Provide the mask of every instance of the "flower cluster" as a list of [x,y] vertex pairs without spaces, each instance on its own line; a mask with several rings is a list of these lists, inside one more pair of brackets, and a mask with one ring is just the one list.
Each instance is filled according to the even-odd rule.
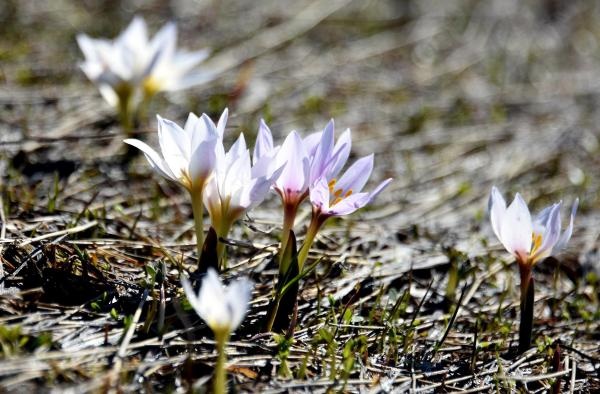
[[[227,237],[232,226],[246,212],[261,203],[272,189],[280,196],[284,207],[284,222],[282,236],[282,256],[289,238],[293,233],[294,221],[299,205],[308,198],[312,205],[312,218],[300,254],[295,250],[280,260],[280,289],[290,283],[290,272],[300,273],[317,232],[329,217],[347,215],[368,204],[390,183],[390,179],[383,182],[371,192],[362,191],[373,170],[373,154],[359,159],[338,178],[350,154],[351,134],[348,129],[334,143],[334,121],[330,121],[322,132],[314,133],[303,139],[294,130],[288,135],[281,146],[274,146],[272,134],[265,122],[261,121],[252,157],[242,133],[227,151],[223,141],[228,115],[226,108],[216,125],[205,113],[198,117],[190,113],[184,127],[158,116],[158,134],[160,153],[141,140],[128,138],[124,141],[142,151],[153,170],[165,178],[183,186],[190,195],[194,216],[199,259],[204,250],[204,208],[208,211],[212,228],[219,239],[215,248],[216,262],[210,266],[225,267],[223,238]],[[224,347],[230,333],[241,323],[250,294],[247,282],[237,282],[225,293],[215,271],[210,267],[197,297],[187,279],[182,279],[184,289],[191,304],[214,332],[220,356],[215,373],[215,392],[224,392]],[[267,329],[271,329],[283,294],[277,294],[274,308],[268,318]],[[290,293],[295,301],[296,294]]]
[[[292,131],[281,146],[274,147],[271,133],[267,125],[262,120],[252,158],[242,133],[227,152],[222,141],[229,112],[226,108],[216,125],[205,113],[199,117],[190,113],[183,128],[172,122],[158,116],[158,131],[160,154],[144,142],[136,139],[126,139],[125,142],[140,149],[144,154],[153,169],[162,176],[181,185],[190,193],[196,224],[198,250],[202,250],[203,238],[203,204],[210,216],[212,226],[219,238],[226,238],[233,224],[246,212],[261,203],[271,188],[280,195],[284,206],[284,229],[282,234],[286,236],[292,228],[298,207],[308,196],[313,206],[313,225],[309,226],[312,230],[303,249],[307,251],[318,230],[328,217],[349,214],[371,202],[389,183],[391,179],[384,181],[370,193],[361,191],[371,175],[373,167],[373,154],[359,159],[337,180],[336,176],[340,173],[349,156],[351,143],[350,131],[346,130],[334,144],[334,124],[331,120],[322,132],[313,134],[302,140],[296,132]],[[223,256],[224,244],[219,242],[217,254],[220,263]],[[305,255],[300,261],[300,267],[304,263]]]

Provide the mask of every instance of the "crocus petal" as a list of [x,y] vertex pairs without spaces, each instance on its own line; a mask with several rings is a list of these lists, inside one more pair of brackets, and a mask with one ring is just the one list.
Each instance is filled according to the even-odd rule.
[[171,155],[180,156],[189,161],[191,150],[190,142],[187,137],[189,135],[178,125],[174,122],[163,118],[158,115],[157,114],[159,135],[159,142],[161,145],[161,149],[163,156],[168,162],[167,155]]
[[553,204],[540,211],[533,220],[535,224],[536,223],[538,224],[542,227],[545,227],[550,217],[551,212],[553,211],[557,204]]
[[506,203],[503,197],[497,188],[493,185],[488,204],[488,208],[490,216],[491,225],[494,232],[498,239],[501,239],[501,232],[502,222],[506,214]]
[[370,203],[391,183],[393,179],[392,178],[388,178],[380,183],[374,190],[369,193],[369,203]]
[[327,164],[330,164],[330,160],[334,144],[334,122],[332,118],[322,133],[320,142],[312,159],[310,173],[310,182],[312,183],[325,174],[327,168]]
[[177,28],[176,23],[172,22],[168,22],[155,34],[150,43],[150,48],[155,52],[161,52],[161,55],[167,55],[170,57],[174,55],[177,42]]
[[273,139],[272,134],[269,128],[266,124],[262,118],[260,122],[259,130],[257,135],[253,152],[253,162],[255,163],[259,160],[266,155],[270,154],[273,150]]
[[181,178],[185,176],[185,172],[188,168],[190,155],[189,151],[190,145],[186,138],[185,131],[173,122],[157,116],[158,120],[158,126],[159,142],[164,160],[171,171],[177,178]]
[[335,216],[344,216],[350,214],[363,207],[369,203],[371,199],[369,193],[357,193],[343,199],[339,202],[330,207],[329,209],[323,213]]
[[125,30],[117,37],[117,41],[133,46],[137,46],[143,43],[147,43],[148,39],[147,28],[146,24],[143,18],[139,16],[135,16],[131,22]]
[[276,166],[283,167],[281,174],[276,181],[276,187],[282,194],[295,193],[304,193],[308,187],[307,172],[308,174],[309,159],[304,147],[303,142],[298,133],[292,131],[286,138],[279,151],[274,162]]
[[218,134],[211,120],[204,114],[194,122],[188,130],[186,126],[186,131],[188,134],[189,141],[191,142],[191,148],[192,153],[203,141],[218,139]]
[[251,295],[253,284],[248,278],[241,278],[229,285],[225,296],[228,302],[231,313],[230,329],[235,330],[241,323],[246,314]]
[[175,181],[179,181],[174,175],[160,156],[155,150],[142,141],[135,139],[125,139],[124,142],[137,148],[141,150],[150,164],[152,168],[162,176],[166,178]]
[[240,208],[245,209],[248,204],[249,194],[249,190],[257,179],[252,177],[250,154],[247,149],[237,153],[233,147],[226,155],[225,163],[226,167],[225,172],[220,174],[219,190],[222,198],[230,201],[230,206],[236,206],[236,215],[239,214]]
[[565,248],[572,235],[573,230],[574,218],[576,214],[578,206],[579,200],[580,199],[576,199],[572,206],[570,217],[569,225],[568,226],[560,237],[553,249],[552,252],[555,253]]
[[318,209],[324,212],[329,212],[330,194],[329,186],[327,181],[324,177],[320,177],[310,188],[310,200],[312,205]]
[[351,133],[350,129],[346,129],[346,130],[338,139],[333,150],[333,160],[328,171],[327,175],[328,179],[336,178],[337,176],[347,161],[349,157],[351,149]]
[[222,138],[223,138],[224,133],[226,126],[226,125],[228,118],[228,108],[225,108],[223,112],[218,121],[216,129],[221,139]]
[[181,74],[185,74],[190,70],[206,59],[210,55],[210,50],[206,49],[201,49],[201,50],[190,52],[182,51],[178,51],[174,56],[173,60],[173,64],[177,67],[177,71]]
[[316,132],[309,135],[303,139],[303,143],[307,152],[309,156],[309,157],[313,157],[315,154],[318,146],[321,140],[322,135],[322,131],[320,132]]
[[327,213],[334,216],[342,216],[350,214],[372,202],[390,183],[393,179],[389,178],[380,183],[374,190],[370,192],[356,193],[344,198],[340,201],[330,207]]
[[250,199],[249,192],[256,179],[252,179],[251,175],[250,158],[247,149],[245,152],[234,160],[227,169],[223,178],[223,181],[219,183],[220,193],[223,198],[228,198],[230,202],[230,207],[245,208],[250,204]]
[[166,91],[177,91],[208,83],[216,78],[218,74],[213,71],[207,70],[198,70],[196,71],[191,71],[179,76],[176,78],[168,81],[168,84],[165,84],[163,88]]
[[92,38],[85,34],[79,34],[75,37],[80,48],[86,59],[86,61],[95,62],[99,60],[96,49],[96,43]]
[[242,133],[241,132],[238,138],[231,147],[229,151],[228,152],[228,156],[230,156],[232,162],[236,160],[240,157],[247,154],[247,146],[245,140],[244,134]]
[[113,68],[120,64],[119,74],[126,80],[133,80],[137,83],[144,76],[147,68],[146,64],[151,58],[151,54],[148,48],[148,39],[146,23],[142,18],[136,16],[125,30],[115,41],[114,47],[118,52],[120,56],[114,59]]
[[119,99],[117,95],[111,87],[107,85],[99,85],[98,87],[100,92],[102,96],[109,105],[113,107],[117,107]]
[[357,193],[361,191],[368,180],[372,172],[373,166],[374,155],[372,154],[358,160],[346,171],[335,185],[334,189],[340,189],[345,193],[349,191],[353,193]]
[[149,48],[146,49],[151,57],[147,64],[143,74],[144,77],[152,77],[155,81],[159,83],[159,90],[165,90],[165,86],[169,84],[169,74],[173,73],[177,70],[170,69],[172,59],[173,59],[176,50],[177,32],[175,22],[169,22],[155,35],[150,43]]
[[549,212],[545,227],[542,236],[542,243],[535,251],[531,257],[532,262],[542,259],[550,255],[554,246],[560,238],[560,230],[561,226],[560,211],[562,203],[552,205],[552,210]]
[[500,229],[501,233],[500,241],[510,253],[523,255],[529,255],[532,243],[532,223],[530,213],[526,204],[519,193],[517,193],[514,200],[507,209],[505,218]]
[[202,187],[212,173],[214,169],[216,161],[216,156],[215,149],[216,145],[221,143],[221,141],[215,138],[215,139],[206,140],[199,144],[195,151],[192,154],[189,166],[189,174],[193,185],[197,187]]
[[184,125],[184,129],[188,135],[189,140],[191,141],[191,136],[197,123],[199,119],[194,113],[190,112],[186,121]]
[[219,191],[218,180],[218,176],[212,176],[208,181],[205,187],[203,195],[203,202],[210,216],[211,222],[214,226],[222,221],[221,202],[221,195]]
[[194,290],[192,286],[187,277],[182,276],[181,281],[182,287],[190,304],[199,315],[201,309],[202,311],[202,307],[197,295],[196,295]]
[[230,330],[231,325],[230,316],[227,306],[227,302],[226,293],[216,271],[211,268],[207,272],[202,282],[202,285],[198,296],[200,307],[197,311],[200,316],[207,324],[212,329],[216,331],[223,330]]
[[250,188],[249,195],[249,199],[248,203],[244,204],[246,209],[251,209],[259,205],[265,199],[269,192],[272,183],[271,180],[266,177],[261,177],[259,178],[255,178]]

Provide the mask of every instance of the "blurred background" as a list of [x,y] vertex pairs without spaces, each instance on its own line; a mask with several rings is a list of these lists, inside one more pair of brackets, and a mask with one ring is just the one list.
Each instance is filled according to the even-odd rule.
[[378,178],[393,176],[396,182],[380,199],[402,227],[417,221],[452,227],[481,213],[491,183],[507,192],[519,190],[530,200],[572,199],[580,195],[583,209],[597,204],[596,153],[599,147],[596,104],[600,87],[599,70],[600,10],[596,2],[547,0],[539,1],[329,1],[55,1],[49,2],[5,0],[0,5],[0,111],[2,174],[7,174],[7,164],[34,178],[38,170],[52,171],[53,167],[34,165],[50,160],[58,163],[62,178],[71,171],[83,171],[88,163],[120,153],[119,128],[111,119],[112,113],[77,65],[83,59],[74,37],[81,31],[93,37],[115,38],[137,14],[146,17],[151,35],[170,19],[178,23],[180,47],[191,50],[210,47],[213,56],[201,66],[214,77],[209,83],[156,100],[140,128],[152,142],[155,130],[154,112],[182,123],[189,111],[217,116],[225,106],[230,107],[232,135],[243,130],[251,140],[260,118],[265,118],[280,141],[292,128],[306,133],[322,128],[329,118],[335,118],[338,130],[352,128],[354,141],[353,151],[357,156],[375,152]]

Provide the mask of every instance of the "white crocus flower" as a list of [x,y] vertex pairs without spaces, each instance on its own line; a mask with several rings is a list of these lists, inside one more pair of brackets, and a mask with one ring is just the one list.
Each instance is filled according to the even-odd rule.
[[[261,203],[269,192],[273,179],[279,175],[280,169],[274,172],[266,171],[269,166],[258,163],[252,164],[243,133],[239,137],[226,154],[222,145],[218,145],[216,151],[216,163],[214,176],[209,181],[204,192],[204,203],[210,215],[212,226],[219,237],[226,237],[231,227],[245,212]],[[217,248],[217,255],[220,262],[224,251],[224,244],[219,242]]]
[[80,64],[83,71],[99,88],[102,95],[109,104],[120,109],[122,117],[129,114],[142,99],[148,99],[158,92],[185,89],[201,82],[206,78],[199,73],[192,73],[193,69],[209,55],[207,50],[188,52],[176,50],[177,36],[176,24],[172,22],[168,23],[150,40],[148,36],[146,22],[140,17],[135,17],[128,27],[115,40],[95,39],[83,34],[77,35],[77,41],[85,57],[85,61]]
[[491,224],[494,232],[507,251],[515,257],[518,264],[520,276],[520,312],[519,343],[518,352],[522,353],[530,348],[532,340],[534,307],[535,303],[533,269],[535,263],[558,252],[565,247],[572,235],[574,219],[578,204],[577,198],[572,206],[569,224],[565,231],[561,233],[561,223],[560,212],[562,205],[562,201],[551,205],[541,211],[536,217],[532,218],[526,203],[518,192],[511,204],[507,207],[506,202],[497,188],[493,186],[488,204]]
[[203,194],[206,186],[213,175],[217,158],[217,153],[222,151],[222,139],[228,116],[228,112],[226,108],[219,120],[217,126],[205,113],[199,118],[191,112],[183,128],[171,121],[158,116],[158,132],[161,155],[144,142],[136,139],[127,139],[123,141],[141,150],[153,169],[162,176],[181,185],[190,193],[196,226],[197,243],[199,253],[203,244]]
[[199,293],[196,295],[190,283],[186,278],[182,278],[182,286],[191,305],[198,314],[215,333],[225,333],[228,335],[236,329],[241,323],[246,313],[251,294],[252,286],[252,282],[246,278],[239,279],[228,286],[224,287],[217,273],[213,268],[209,268],[206,275],[203,280]]
[[553,204],[540,212],[536,217],[532,218],[526,203],[518,192],[511,204],[507,207],[506,202],[497,188],[493,186],[489,201],[489,208],[491,224],[494,232],[507,251],[513,255],[520,263],[530,266],[541,260],[558,252],[565,247],[571,237],[573,229],[573,223],[578,204],[577,199],[572,206],[569,224],[562,234],[560,213],[562,202]]
[[241,323],[247,311],[253,285],[249,279],[242,277],[225,288],[214,269],[209,268],[197,296],[187,278],[182,278],[182,286],[189,302],[197,313],[213,331],[219,354],[214,374],[213,389],[215,393],[226,393],[225,346],[231,334]]

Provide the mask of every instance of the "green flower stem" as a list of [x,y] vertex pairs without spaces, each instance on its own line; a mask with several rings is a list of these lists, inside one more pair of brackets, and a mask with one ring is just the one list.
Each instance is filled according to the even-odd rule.
[[229,335],[228,331],[222,330],[224,331],[216,332],[215,330],[215,337],[218,355],[217,362],[215,366],[214,374],[213,379],[213,390],[214,394],[225,394],[227,386],[227,378],[225,366],[226,361],[226,357],[225,346],[228,341]]
[[131,136],[133,131],[133,115],[131,109],[132,89],[128,84],[123,84],[117,87],[116,91],[118,99],[118,105],[119,117],[121,125],[126,135]]
[[233,223],[229,221],[223,220],[219,227],[216,231],[218,236],[218,240],[216,250],[219,269],[223,269],[227,268],[227,263],[225,253],[226,252],[225,248],[226,244],[220,241],[221,238],[227,238],[228,235]]
[[274,323],[279,311],[280,301],[281,303],[281,297],[277,295],[276,294],[276,298],[272,301],[274,302],[270,305],[270,309],[268,313],[268,320],[264,330],[267,332],[272,332]]
[[204,229],[203,216],[204,212],[203,201],[203,189],[201,188],[198,190],[193,189],[189,192],[192,200],[192,206],[195,225],[195,229],[197,241],[197,251],[198,259],[200,259],[204,242]]
[[301,272],[308,256],[309,251],[314,241],[319,230],[324,223],[327,218],[317,214],[313,213],[309,227],[307,231],[305,239],[303,244],[298,254],[298,264],[299,272]]
[[290,233],[293,229],[295,218],[297,213],[298,205],[296,204],[290,204],[284,206],[284,217],[283,226],[280,249],[279,252],[279,276],[284,275],[287,271],[289,267],[289,261],[284,261],[284,254],[289,238]]
[[519,333],[519,345],[518,352],[522,353],[529,349],[531,345],[533,325],[534,301],[534,280],[532,274],[532,265],[528,263],[519,263],[520,275],[521,279],[520,286],[521,293],[520,302],[520,316],[521,314]]

